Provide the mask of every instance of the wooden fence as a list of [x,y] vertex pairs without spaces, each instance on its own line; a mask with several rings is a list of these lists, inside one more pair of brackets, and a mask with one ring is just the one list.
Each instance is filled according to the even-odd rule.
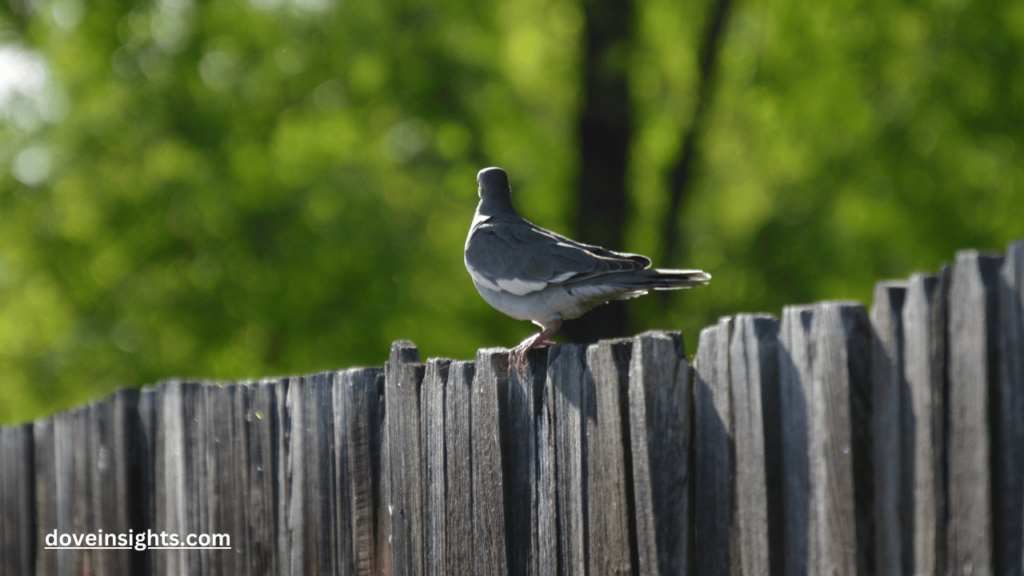
[[[267,574],[764,575],[1021,574],[1024,558],[1024,246],[1012,243],[1006,257],[965,251],[937,275],[914,274],[908,282],[880,282],[870,312],[856,302],[829,302],[784,308],[781,323],[768,314],[738,314],[702,331],[693,369],[678,334],[654,332],[592,345],[564,345],[531,354],[526,377],[507,376],[506,350],[480,350],[474,362],[429,359],[424,365],[411,342],[395,342],[386,366],[246,383],[166,382],[140,390],[126,389],[89,405],[0,431],[0,575]],[[164,534],[228,534],[231,549],[48,549],[87,534],[143,534],[151,546]]]

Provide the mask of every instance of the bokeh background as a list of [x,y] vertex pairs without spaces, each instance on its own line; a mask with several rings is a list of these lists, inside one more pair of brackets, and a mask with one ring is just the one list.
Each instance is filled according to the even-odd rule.
[[654,0],[633,3],[604,0],[3,0],[0,10],[0,422],[23,420],[101,396],[120,386],[138,386],[171,377],[241,379],[383,363],[391,340],[412,339],[426,356],[471,358],[478,347],[511,346],[535,330],[490,309],[477,295],[462,265],[463,242],[476,204],[476,170],[495,164],[508,170],[519,212],[536,223],[579,239],[650,255],[658,266],[703,268],[715,275],[711,286],[599,309],[558,336],[580,342],[652,328],[681,329],[692,354],[698,330],[725,313],[780,310],[782,305],[839,297],[869,301],[875,281],[936,268],[959,248],[999,249],[1024,234],[1024,6],[1019,0]]

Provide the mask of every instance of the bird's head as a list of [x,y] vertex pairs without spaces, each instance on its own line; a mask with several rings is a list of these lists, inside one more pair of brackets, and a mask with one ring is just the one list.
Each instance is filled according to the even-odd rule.
[[477,176],[478,190],[479,197],[483,200],[501,200],[510,198],[510,189],[507,175],[503,169],[496,167],[489,167],[479,171]]

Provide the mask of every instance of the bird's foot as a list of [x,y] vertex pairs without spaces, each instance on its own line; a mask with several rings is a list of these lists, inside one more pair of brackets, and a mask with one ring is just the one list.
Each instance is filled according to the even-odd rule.
[[528,352],[532,349],[556,345],[556,343],[549,339],[558,329],[562,324],[561,320],[556,320],[544,325],[544,330],[526,339],[509,352],[509,365],[508,372],[510,376],[515,368],[521,377],[525,375],[525,365]]
[[513,369],[523,376],[528,352],[533,349],[538,348],[555,345],[555,342],[548,340],[544,340],[533,342],[529,342],[535,339],[532,337],[509,352],[509,366],[508,371],[511,376]]
[[525,376],[525,369],[528,352],[532,349],[555,345],[554,342],[546,340],[542,341],[528,342],[534,338],[531,338],[510,351],[509,354],[509,363],[508,372],[510,376],[514,369],[521,376]]

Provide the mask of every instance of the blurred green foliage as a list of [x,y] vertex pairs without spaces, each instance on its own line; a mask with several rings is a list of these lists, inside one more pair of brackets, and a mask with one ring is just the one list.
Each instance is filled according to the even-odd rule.
[[[583,20],[582,3],[571,0],[339,2],[335,0],[103,0],[15,0],[0,10],[0,45],[39,55],[48,72],[45,86],[0,94],[0,422],[26,419],[102,395],[119,386],[139,385],[170,377],[248,378],[383,363],[391,340],[412,339],[426,356],[470,358],[479,347],[515,344],[534,327],[503,317],[480,300],[462,266],[462,249],[476,199],[474,175],[483,165],[507,168],[520,212],[538,224],[569,234],[576,198]],[[686,265],[712,272],[711,286],[675,295],[665,310],[657,297],[631,302],[635,328],[682,328],[692,353],[698,329],[726,313],[779,310],[782,305],[831,298],[869,299],[874,281],[935,268],[958,248],[1000,249],[1024,232],[1024,4],[1016,0],[852,1],[747,0],[735,4],[723,43],[699,154],[696,183],[682,213]],[[634,42],[613,55],[628,61],[634,121],[626,249],[658,257],[668,174],[692,117],[705,3],[654,0],[636,4]]]

